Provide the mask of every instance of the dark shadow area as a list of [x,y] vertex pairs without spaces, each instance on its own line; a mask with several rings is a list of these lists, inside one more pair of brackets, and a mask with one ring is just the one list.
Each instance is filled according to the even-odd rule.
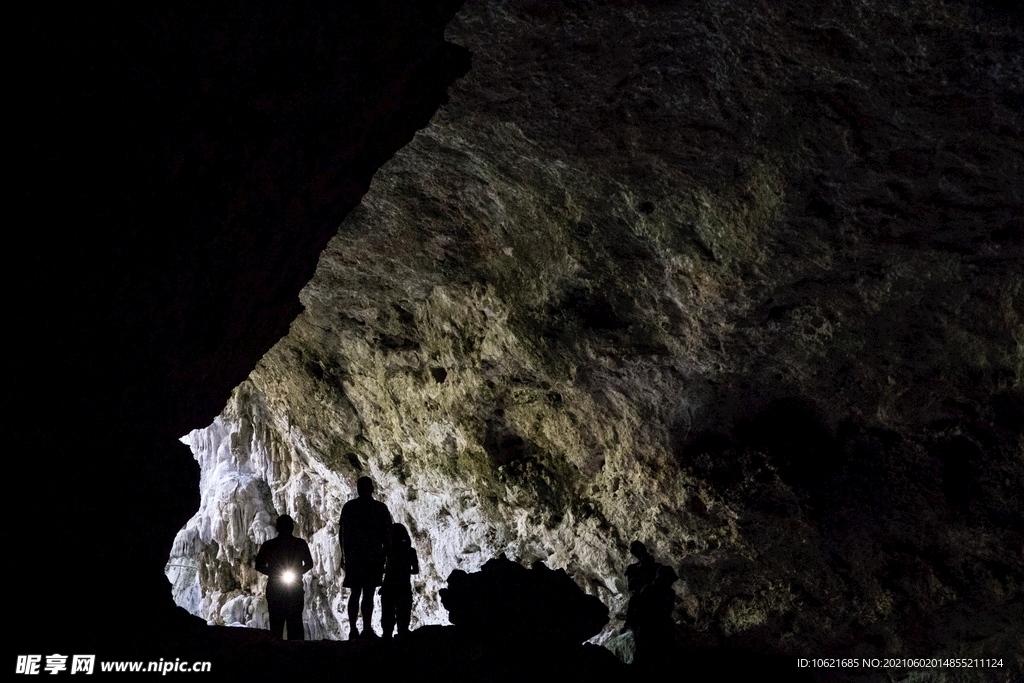
[[[1022,401],[1020,392],[1006,391],[996,395],[981,412],[967,405],[949,405],[949,417],[929,425],[911,440],[892,429],[864,426],[860,420],[849,418],[831,428],[810,399],[786,398],[773,401],[750,417],[741,419],[729,430],[681,434],[674,445],[676,458],[683,467],[719,489],[733,489],[749,478],[759,485],[762,510],[784,514],[796,503],[806,503],[820,523],[832,525],[837,516],[855,511],[883,516],[893,500],[906,500],[910,489],[919,489],[929,497],[940,496],[951,514],[976,514],[989,516],[1014,529],[1021,530],[1022,518],[1007,503],[1018,495],[993,472],[1009,472],[1017,445]],[[796,496],[788,505],[779,496],[780,486]]]
[[[792,584],[798,600],[810,610],[825,609],[857,595],[878,594],[891,601],[895,633],[853,616],[818,646],[824,653],[880,656],[897,641],[922,648],[997,635],[1013,617],[1012,610],[997,614],[969,595],[1011,591],[1020,581],[1021,571],[1004,553],[983,552],[964,558],[953,534],[987,525],[998,530],[999,549],[1018,547],[1024,522],[1022,493],[1012,483],[1018,479],[1020,392],[1005,391],[984,403],[946,402],[945,417],[915,431],[867,427],[852,417],[831,428],[813,403],[800,397],[772,401],[726,430],[699,433],[677,441],[675,453],[681,465],[698,479],[708,482],[727,500],[742,494],[749,503],[737,523],[740,533],[753,538],[769,538],[779,558],[818,566],[816,580]],[[701,596],[701,605],[685,616],[677,635],[686,648],[716,661],[722,652],[737,650],[736,663],[760,653],[773,654],[765,634],[796,631],[800,611],[737,635],[724,626],[725,615],[748,599],[753,587],[739,579],[748,560],[738,556],[717,556],[712,565],[697,553],[681,559],[677,568],[693,596]],[[934,609],[922,608],[940,585],[949,597]],[[772,572],[773,558],[762,559],[762,572]],[[707,515],[706,505],[688,507],[689,512]]]
[[146,632],[154,646],[183,624],[200,623],[174,606],[162,568],[175,532],[196,508],[198,471],[178,437],[209,420],[301,310],[297,294],[310,277],[325,245],[367,189],[374,171],[412,138],[445,99],[447,86],[470,68],[469,52],[443,40],[443,28],[461,3],[409,2],[116,7],[42,2],[18,7],[9,18],[12,54],[18,54],[11,100],[15,177],[9,214],[13,221],[4,278],[10,352],[5,357],[2,440],[22,465],[9,507],[34,525],[18,552],[31,559],[31,581],[40,589],[19,592],[14,610],[25,621],[17,630],[15,650],[30,653],[119,651]]
[[485,436],[483,445],[491,461],[495,467],[501,467],[520,464],[530,459],[535,453],[536,447],[525,440],[503,421],[504,413],[501,409],[497,409],[494,418],[487,420]]
[[498,642],[515,641],[564,645],[578,645],[598,634],[608,621],[608,610],[596,597],[586,595],[563,570],[552,570],[538,560],[530,570],[502,555],[485,563],[480,572],[470,573],[457,570],[448,577],[448,588],[442,589],[440,597],[452,623],[458,627]]

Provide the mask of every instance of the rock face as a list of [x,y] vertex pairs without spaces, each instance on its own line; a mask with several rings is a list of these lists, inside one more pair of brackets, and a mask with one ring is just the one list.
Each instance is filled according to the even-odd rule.
[[378,172],[369,191],[332,240],[301,297],[305,310],[237,390],[216,422],[185,437],[202,469],[202,507],[177,537],[168,569],[179,603],[212,622],[260,625],[262,587],[250,564],[275,515],[292,514],[318,565],[307,579],[307,625],[314,638],[346,633],[337,556],[337,519],[359,476],[372,476],[396,520],[407,524],[421,558],[413,625],[447,621],[437,593],[452,570],[473,571],[498,554],[563,570],[622,621],[628,542],[638,538],[679,571],[677,619],[693,637],[794,654],[1001,656],[1019,668],[1024,526],[1024,310],[1024,160],[1024,39],[1019,25],[992,9],[953,2],[805,3],[557,3],[467,2],[446,38],[473,51],[473,67],[431,123]]

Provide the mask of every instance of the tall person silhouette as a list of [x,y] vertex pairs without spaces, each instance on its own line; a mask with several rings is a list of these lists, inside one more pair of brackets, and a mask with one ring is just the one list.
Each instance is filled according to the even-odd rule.
[[305,640],[302,614],[304,603],[304,591],[301,576],[312,569],[313,563],[308,545],[303,539],[293,536],[294,522],[289,515],[281,515],[275,524],[279,536],[262,544],[255,561],[256,570],[269,576],[266,591],[266,595],[269,611],[270,630],[279,637],[283,637],[286,623],[289,640]]
[[357,498],[346,503],[342,510],[339,526],[339,537],[342,553],[342,566],[345,571],[343,586],[351,589],[348,605],[348,613],[350,624],[350,638],[358,637],[360,632],[356,624],[361,606],[363,621],[362,634],[367,637],[375,637],[372,626],[374,591],[382,583],[385,561],[390,545],[391,514],[385,504],[373,499],[374,485],[370,478],[363,476],[357,482]]

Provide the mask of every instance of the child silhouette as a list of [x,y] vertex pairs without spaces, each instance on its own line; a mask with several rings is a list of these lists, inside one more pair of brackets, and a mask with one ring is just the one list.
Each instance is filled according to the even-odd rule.
[[412,598],[411,575],[419,573],[418,557],[407,529],[403,524],[394,523],[391,528],[391,545],[389,550],[383,584],[380,591],[382,610],[381,620],[384,638],[391,638],[396,622],[399,636],[408,635],[411,616]]

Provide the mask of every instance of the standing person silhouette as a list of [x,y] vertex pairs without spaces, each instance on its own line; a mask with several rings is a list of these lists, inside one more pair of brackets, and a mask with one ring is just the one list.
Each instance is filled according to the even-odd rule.
[[382,604],[382,622],[383,638],[389,639],[397,621],[398,637],[408,634],[411,617],[412,601],[411,575],[419,573],[418,557],[405,525],[396,522],[391,528],[391,546],[387,558],[387,564],[382,586],[380,591]]
[[348,613],[350,624],[350,638],[358,637],[361,633],[356,625],[361,605],[363,619],[363,636],[375,637],[372,627],[374,589],[381,585],[385,562],[390,546],[391,515],[385,504],[373,499],[374,485],[370,478],[363,476],[357,482],[357,498],[348,502],[343,507],[339,524],[339,538],[341,547],[342,565],[345,571],[343,586],[351,589],[348,605]]
[[262,545],[255,559],[255,566],[258,571],[268,576],[266,595],[269,611],[270,630],[279,637],[283,638],[286,623],[289,640],[304,640],[304,630],[302,618],[305,595],[301,576],[312,569],[313,563],[308,545],[303,539],[293,536],[294,522],[289,515],[281,515],[276,522],[277,536]]
[[670,666],[675,648],[675,623],[672,616],[677,596],[672,586],[678,580],[678,576],[672,567],[662,565],[658,567],[654,580],[641,589],[637,602],[633,627],[636,646],[634,658],[634,665],[651,672],[661,672]]
[[642,590],[653,582],[661,565],[656,561],[642,542],[635,540],[630,547],[630,553],[638,560],[628,566],[626,570],[627,587],[631,594],[628,602],[626,619],[624,625],[625,629],[635,630],[638,599]]

